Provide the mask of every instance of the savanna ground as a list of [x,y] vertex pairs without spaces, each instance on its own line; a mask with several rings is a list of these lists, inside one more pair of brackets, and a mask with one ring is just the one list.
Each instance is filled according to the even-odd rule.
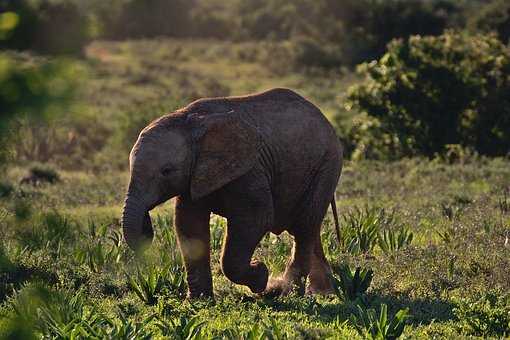
[[[252,295],[246,288],[234,285],[222,275],[218,260],[226,221],[216,216],[211,219],[212,261],[215,301],[186,301],[184,277],[172,227],[173,207],[169,202],[151,212],[156,233],[154,243],[143,259],[136,261],[121,239],[119,220],[127,178],[128,149],[140,128],[149,120],[201,96],[237,95],[278,86],[293,88],[316,103],[331,120],[349,121],[348,113],[339,111],[344,90],[357,79],[347,71],[301,73],[285,63],[285,45],[188,42],[155,39],[121,43],[93,42],[87,49],[87,56],[82,62],[90,73],[80,100],[90,113],[86,132],[99,140],[109,140],[93,161],[81,162],[79,152],[86,152],[88,143],[73,142],[85,146],[61,157],[68,159],[58,170],[59,179],[55,183],[19,184],[28,171],[29,164],[11,167],[6,175],[11,187],[3,185],[0,192],[1,249],[0,310],[2,334],[22,339],[33,334],[59,338],[82,337],[86,338],[203,337],[260,339],[265,338],[356,338],[365,328],[358,311],[373,309],[378,313],[384,303],[391,318],[397,311],[408,309],[409,318],[402,337],[423,338],[507,337],[510,331],[510,194],[510,160],[501,158],[491,159],[464,154],[432,159],[406,159],[394,162],[359,161],[346,163],[336,195],[341,224],[342,244],[336,239],[330,210],[323,227],[322,238],[326,254],[338,279],[344,270],[342,264],[373,270],[373,279],[367,291],[351,297],[339,290],[338,294],[329,296],[300,296],[296,294],[272,300],[265,300]],[[284,234],[266,236],[254,256],[264,261],[273,274],[281,273],[290,254],[292,238]],[[384,242],[384,235],[402,235],[402,242]],[[91,120],[102,126],[96,130]]]

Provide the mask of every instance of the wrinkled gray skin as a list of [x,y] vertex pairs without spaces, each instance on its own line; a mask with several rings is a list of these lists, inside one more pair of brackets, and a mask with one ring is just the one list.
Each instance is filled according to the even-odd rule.
[[[303,278],[309,278],[308,291],[312,293],[329,293],[332,287],[329,278],[330,267],[324,256],[320,238],[320,228],[329,204],[333,200],[342,165],[342,149],[332,127],[320,111],[310,102],[288,89],[274,89],[263,93],[241,97],[216,98],[199,100],[182,109],[157,119],[142,131],[130,154],[131,177],[125,202],[122,221],[125,240],[133,250],[143,249],[144,242],[151,241],[153,234],[149,210],[177,195],[175,226],[179,244],[186,268],[190,297],[212,296],[213,292],[210,266],[209,219],[211,213],[225,216],[228,224],[221,262],[223,272],[233,282],[248,286],[253,292],[271,295],[286,294],[295,286],[302,292],[304,288]],[[279,234],[285,230],[294,236],[294,249],[282,278],[268,280],[268,269],[263,263],[252,260],[253,251],[267,231]]]

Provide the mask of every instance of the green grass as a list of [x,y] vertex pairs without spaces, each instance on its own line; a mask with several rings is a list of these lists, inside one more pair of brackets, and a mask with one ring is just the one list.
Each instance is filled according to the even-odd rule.
[[[409,310],[402,337],[415,338],[443,337],[509,337],[510,307],[510,281],[507,276],[510,265],[510,246],[506,240],[510,233],[510,217],[504,192],[510,182],[510,161],[501,159],[475,159],[464,164],[447,164],[441,161],[413,159],[391,163],[367,162],[346,165],[337,193],[342,231],[348,231],[353,215],[367,225],[374,222],[374,214],[385,209],[385,217],[379,214],[376,230],[400,232],[403,225],[413,234],[412,242],[385,252],[377,243],[365,252],[350,252],[338,245],[329,214],[323,229],[323,241],[328,259],[337,273],[346,265],[373,270],[373,279],[367,291],[351,301],[343,296],[290,296],[273,300],[264,300],[252,295],[246,288],[232,284],[220,273],[219,258],[225,223],[222,218],[212,217],[211,228],[213,243],[212,266],[216,301],[184,301],[181,261],[171,226],[173,208],[168,202],[152,213],[156,234],[154,244],[142,261],[136,261],[124,244],[118,242],[120,208],[127,175],[115,173],[88,174],[60,171],[60,182],[33,186],[15,184],[25,171],[21,168],[12,168],[7,175],[13,188],[8,197],[1,200],[0,220],[2,225],[0,299],[1,328],[4,333],[28,331],[15,326],[27,318],[36,334],[53,336],[71,334],[124,334],[152,335],[153,337],[199,335],[204,337],[235,338],[356,338],[363,334],[377,334],[383,313],[388,326],[399,310]],[[268,263],[273,275],[281,272],[290,253],[291,237],[284,235],[265,237],[254,256]],[[21,202],[30,208],[30,213],[16,216],[16,207]],[[61,304],[66,306],[66,315],[59,312]],[[362,320],[372,314],[374,322]]]
[[[346,87],[356,81],[355,75],[340,72],[322,73],[292,69],[285,60],[285,43],[242,43],[158,39],[121,42],[92,42],[82,62],[90,72],[79,95],[79,106],[87,114],[79,119],[71,115],[57,126],[23,128],[17,155],[21,157],[0,180],[0,337],[28,338],[32,335],[65,338],[166,338],[272,339],[355,338],[397,334],[405,322],[402,338],[427,338],[510,337],[510,194],[510,160],[467,157],[457,163],[439,159],[407,159],[391,163],[368,161],[345,164],[336,195],[341,219],[342,245],[336,239],[330,210],[323,226],[322,241],[338,284],[336,296],[289,296],[272,300],[259,299],[246,288],[232,284],[222,275],[219,262],[226,221],[217,215],[211,218],[212,269],[216,300],[186,301],[181,258],[173,229],[173,205],[167,202],[151,212],[156,240],[143,259],[136,259],[121,239],[119,220],[128,177],[127,164],[129,148],[146,121],[203,96],[240,95],[277,86],[290,87],[307,96],[331,118],[349,125],[349,117],[340,106]],[[266,263],[274,275],[282,273],[292,249],[292,238],[285,233],[265,236],[254,256]],[[53,150],[58,179],[52,183],[21,183],[33,164],[24,162],[42,139],[47,150]],[[357,267],[367,275],[355,278]]]

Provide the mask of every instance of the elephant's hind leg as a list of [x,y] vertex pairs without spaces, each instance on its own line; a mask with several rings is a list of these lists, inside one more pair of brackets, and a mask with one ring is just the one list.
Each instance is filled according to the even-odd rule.
[[331,269],[329,264],[324,254],[322,244],[319,236],[316,240],[312,257],[311,264],[311,269],[308,277],[309,281],[309,285],[307,288],[307,293],[316,294],[328,294],[333,293],[333,288],[332,283],[330,277],[331,273]]
[[232,282],[248,286],[253,293],[260,293],[266,288],[268,277],[268,269],[262,262],[252,261],[253,254],[262,237],[270,230],[273,222],[273,206],[271,192],[265,178],[259,176],[255,173],[249,173],[239,180],[232,183],[225,189],[229,203],[227,215],[228,225],[221,261],[224,274]]
[[228,221],[228,228],[221,260],[222,266],[222,270],[226,277],[234,283],[248,286],[253,293],[261,293],[266,287],[269,274],[267,267],[261,262],[251,260],[256,247],[266,232],[265,228],[261,226],[255,226],[247,221],[243,223],[232,221]]
[[[267,295],[287,294],[291,290],[293,286],[297,286],[300,292],[304,292],[304,279],[311,273],[312,282],[316,285],[324,281],[325,272],[329,267],[323,253],[320,241],[320,233],[322,222],[335,191],[339,176],[339,164],[332,162],[325,164],[318,172],[299,210],[300,212],[299,217],[295,222],[293,227],[290,231],[294,238],[294,247],[291,259],[281,279],[273,280],[268,286]],[[326,287],[326,283],[320,285]]]

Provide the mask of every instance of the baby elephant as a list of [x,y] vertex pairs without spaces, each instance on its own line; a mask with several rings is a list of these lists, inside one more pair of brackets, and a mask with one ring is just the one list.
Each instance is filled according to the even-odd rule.
[[[152,240],[153,232],[149,211],[158,205],[176,196],[175,217],[176,234],[187,272],[188,297],[213,296],[210,262],[210,238],[209,221],[211,212],[225,217],[228,222],[221,260],[222,272],[234,283],[248,286],[252,292],[270,295],[286,294],[296,285],[303,292],[305,278],[309,279],[308,293],[329,293],[332,288],[329,278],[330,268],[323,252],[320,236],[321,224],[330,202],[334,210],[334,195],[342,167],[342,148],[331,125],[317,107],[293,91],[286,89],[273,89],[262,93],[239,97],[202,99],[152,122],[141,133],[130,154],[130,179],[122,219],[124,237],[129,247],[136,251],[142,249],[143,244]],[[292,256],[281,278],[268,280],[269,274],[265,264],[252,259],[255,248],[267,232],[278,234],[288,231],[294,238]]]

